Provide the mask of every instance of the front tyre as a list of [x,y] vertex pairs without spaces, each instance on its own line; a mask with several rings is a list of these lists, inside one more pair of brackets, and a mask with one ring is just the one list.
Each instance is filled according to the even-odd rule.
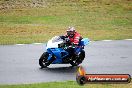
[[41,56],[39,60],[39,65],[42,67],[40,68],[45,68],[49,65],[45,63],[47,63],[48,53],[46,52],[44,52]]

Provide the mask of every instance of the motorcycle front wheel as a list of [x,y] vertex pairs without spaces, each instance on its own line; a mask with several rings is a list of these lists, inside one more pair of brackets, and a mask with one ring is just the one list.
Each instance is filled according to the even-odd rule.
[[47,63],[48,53],[47,52],[44,52],[41,56],[39,60],[39,65],[42,67],[40,68],[45,68],[49,65]]

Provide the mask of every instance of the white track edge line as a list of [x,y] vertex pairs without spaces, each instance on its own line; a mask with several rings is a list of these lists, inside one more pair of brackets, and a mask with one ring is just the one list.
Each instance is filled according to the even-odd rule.
[[126,40],[132,40],[132,39],[123,39]]
[[27,45],[25,44],[14,44],[16,45],[20,45],[18,46],[23,45]]
[[[33,45],[40,45],[45,43],[30,43]],[[109,41],[107,42],[111,41],[115,41],[113,40],[99,40],[102,41],[107,41],[105,42]],[[132,41],[132,39],[124,39],[122,40],[127,40]],[[25,44],[14,44],[17,45],[27,45]],[[92,42],[96,42],[94,41],[89,41]]]
[[114,41],[112,40],[100,40],[103,41]]

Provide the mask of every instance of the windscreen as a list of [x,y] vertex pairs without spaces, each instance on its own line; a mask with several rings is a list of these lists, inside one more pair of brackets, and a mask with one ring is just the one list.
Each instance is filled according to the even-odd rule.
[[63,41],[64,40],[59,37],[61,36],[56,36],[52,38],[52,43]]

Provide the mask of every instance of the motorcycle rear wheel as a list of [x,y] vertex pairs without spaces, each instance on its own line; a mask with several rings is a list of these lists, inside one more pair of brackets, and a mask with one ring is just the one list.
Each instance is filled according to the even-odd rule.
[[85,51],[81,51],[81,54],[80,52],[79,57],[72,57],[77,59],[75,59],[69,63],[73,66],[79,66],[77,65],[81,64],[85,57]]

